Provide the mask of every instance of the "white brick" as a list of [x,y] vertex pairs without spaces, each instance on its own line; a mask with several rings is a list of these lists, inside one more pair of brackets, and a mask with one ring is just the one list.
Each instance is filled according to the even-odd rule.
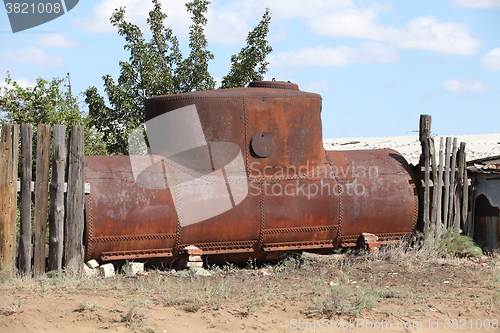
[[92,269],[99,267],[99,263],[95,260],[93,259],[88,261],[87,262],[87,266]]
[[139,272],[145,271],[144,270],[144,263],[136,262],[128,262],[124,265],[126,265],[125,271],[126,273],[131,275],[135,275]]
[[115,274],[115,270],[113,264],[109,263],[107,264],[101,265],[99,268],[101,275],[105,277],[113,277]]

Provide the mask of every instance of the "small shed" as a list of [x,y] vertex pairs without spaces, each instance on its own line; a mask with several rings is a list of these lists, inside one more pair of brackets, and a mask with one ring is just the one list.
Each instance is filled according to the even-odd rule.
[[468,175],[472,182],[471,212],[474,217],[474,239],[481,247],[487,250],[491,250],[499,248],[500,240],[500,155],[488,157],[474,160],[467,162]]

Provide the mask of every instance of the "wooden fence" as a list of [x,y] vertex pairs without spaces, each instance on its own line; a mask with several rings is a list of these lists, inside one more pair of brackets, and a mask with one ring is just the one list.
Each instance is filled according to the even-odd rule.
[[468,221],[468,181],[466,165],[465,146],[464,141],[457,145],[457,138],[440,138],[438,155],[435,146],[434,139],[431,135],[431,115],[421,115],[420,122],[420,140],[422,148],[422,153],[419,165],[422,186],[420,195],[422,204],[421,211],[421,217],[425,239],[435,239],[441,237],[443,230],[452,228],[457,232],[462,232],[472,237],[472,229]]
[[[31,124],[15,125],[3,124],[1,130],[0,153],[0,270],[14,272],[16,265],[22,275],[39,277],[48,270],[60,270],[64,268],[69,271],[79,272],[83,262],[84,196],[85,191],[84,176],[83,127],[74,125],[69,133],[64,125],[55,125],[52,132],[50,125],[39,124],[36,132],[36,158],[33,166],[33,129]],[[19,203],[19,224],[17,224],[17,203]],[[48,236],[48,262],[46,247]],[[35,176],[32,182],[33,167]],[[16,237],[20,241],[16,245]]]

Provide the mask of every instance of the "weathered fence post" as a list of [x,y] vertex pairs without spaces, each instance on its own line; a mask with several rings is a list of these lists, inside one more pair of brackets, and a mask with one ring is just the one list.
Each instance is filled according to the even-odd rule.
[[45,273],[45,252],[48,203],[49,172],[50,138],[50,125],[39,124],[37,128],[37,142],[36,165],[35,194],[34,230],[34,276],[38,277]]
[[83,265],[83,240],[84,218],[84,151],[83,126],[73,126],[70,135],[70,144],[68,158],[68,177],[67,200],[67,213],[65,229],[64,254],[64,265],[68,271],[78,273],[80,272]]
[[444,174],[444,178],[443,201],[444,199],[443,206],[443,220],[445,229],[449,228],[448,212],[449,208],[450,200],[450,176],[451,170],[450,166],[451,160],[451,137],[446,137],[445,150]]
[[437,216],[436,223],[435,238],[440,238],[442,230],[444,224],[446,223],[442,213],[443,192],[443,188],[444,165],[444,138],[442,137],[440,138],[439,163],[438,172],[437,189],[438,193],[437,194],[438,199],[437,200],[438,204],[437,209]]
[[461,144],[461,149],[463,153],[462,156],[462,166],[463,164],[462,173],[463,184],[462,189],[462,196],[461,219],[461,223],[459,223],[462,227],[465,234],[471,237],[473,236],[470,230],[470,225],[468,225],[468,213],[469,199],[468,195],[469,189],[469,182],[468,178],[466,161],[465,144],[463,141]]
[[456,208],[459,203],[456,201],[457,197],[456,189],[457,187],[457,174],[456,170],[457,152],[457,139],[458,138],[454,137],[452,143],[453,141],[451,153],[450,172],[450,184],[449,201],[448,224],[447,228],[456,228],[454,223],[455,219],[455,212]]
[[[456,232],[459,232],[461,228],[461,224],[463,208],[467,206],[467,201],[464,201],[463,194],[463,187],[467,185],[467,177],[464,178],[465,160],[464,156],[465,154],[465,143],[461,142],[459,148],[457,152],[457,167],[456,196],[458,199],[458,203],[462,203],[460,206],[460,204],[455,207],[454,226]],[[463,231],[465,230],[465,226],[462,225]]]
[[33,252],[32,242],[31,211],[31,201],[32,161],[32,137],[33,133],[31,124],[21,124],[21,166],[20,193],[21,197],[20,202],[20,236],[18,260],[18,266],[21,273],[26,276],[31,276],[31,263]]
[[14,272],[16,251],[16,235],[17,187],[18,155],[19,125],[3,124],[1,129],[0,154],[0,253],[0,270]]
[[50,205],[49,210],[50,214],[49,229],[49,258],[48,262],[49,270],[61,270],[64,250],[64,227],[65,209],[64,205],[65,189],[65,178],[67,154],[66,139],[66,126],[62,125],[55,125],[53,133],[52,169],[52,175],[50,185]]
[[422,149],[422,153],[420,163],[420,165],[424,165],[423,199],[423,228],[424,234],[427,238],[430,234],[431,223],[430,218],[430,165],[431,161],[430,154],[430,135],[431,119],[432,119],[430,115],[421,115],[420,120],[420,134],[419,139],[421,143]]

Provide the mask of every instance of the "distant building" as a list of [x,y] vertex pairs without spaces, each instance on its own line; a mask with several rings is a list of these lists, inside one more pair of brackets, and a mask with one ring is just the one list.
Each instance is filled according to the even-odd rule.
[[474,237],[478,244],[485,249],[490,250],[499,248],[500,240],[500,155],[473,160],[468,162],[468,174],[472,182],[471,190],[472,194],[470,203],[471,205],[469,209],[474,217]]

